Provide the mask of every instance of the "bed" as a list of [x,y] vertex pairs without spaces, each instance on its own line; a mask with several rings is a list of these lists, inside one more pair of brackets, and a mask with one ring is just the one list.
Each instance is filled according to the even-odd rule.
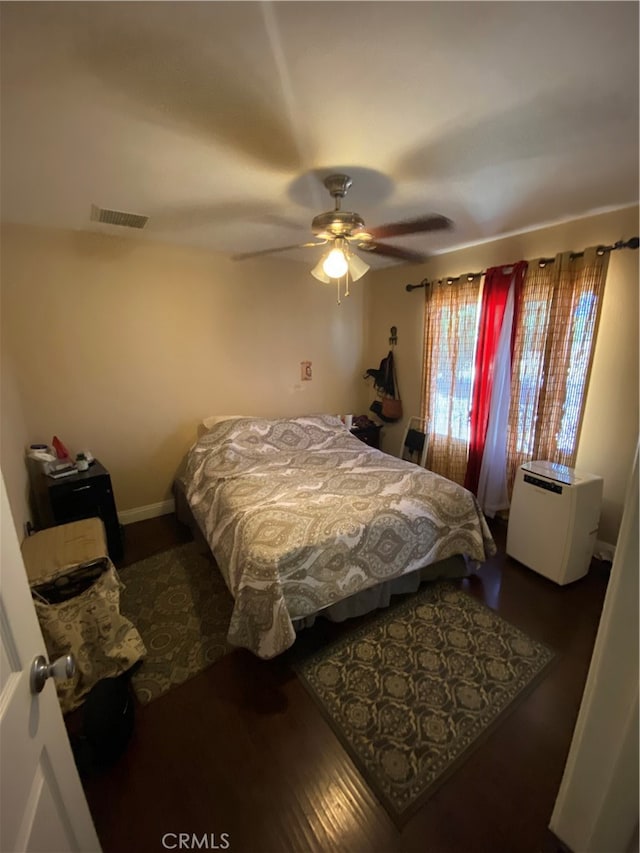
[[369,447],[353,436],[336,416],[320,415],[277,419],[235,417],[206,421],[187,457],[185,470],[177,482],[235,601],[227,638],[234,645],[247,648],[265,660],[283,652],[295,642],[297,628],[311,623],[317,614],[352,615],[377,606],[393,592],[415,590],[422,580],[448,573],[467,574],[465,560],[482,562],[495,552],[494,541],[474,496],[460,486],[418,466]]

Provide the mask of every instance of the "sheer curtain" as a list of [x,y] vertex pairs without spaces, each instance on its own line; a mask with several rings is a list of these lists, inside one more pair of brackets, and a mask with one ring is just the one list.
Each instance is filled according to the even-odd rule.
[[463,484],[467,465],[469,437],[469,417],[474,369],[474,356],[478,314],[479,278],[470,282],[466,280],[446,284],[433,284],[426,288],[424,343],[424,365],[422,415],[427,424],[428,447],[426,467],[458,483]]
[[579,257],[566,253],[557,256],[554,261],[543,266],[532,262],[523,284],[520,316],[515,337],[511,397],[507,435],[508,483],[510,493],[519,465],[533,459],[543,459],[570,466],[574,464],[603,293],[608,263],[608,253],[599,254],[597,248],[590,248]]
[[[498,348],[504,323],[506,303],[511,290],[515,288],[515,306],[518,306],[522,281],[527,269],[526,260],[515,264],[487,269],[482,292],[478,337],[475,359],[475,369],[470,424],[469,458],[464,484],[467,489],[477,494],[481,468],[484,457],[487,432],[491,411],[495,404],[493,397],[494,379],[498,366]],[[493,442],[501,441],[506,458],[506,430],[501,437],[494,435]],[[511,340],[509,336],[509,362]]]

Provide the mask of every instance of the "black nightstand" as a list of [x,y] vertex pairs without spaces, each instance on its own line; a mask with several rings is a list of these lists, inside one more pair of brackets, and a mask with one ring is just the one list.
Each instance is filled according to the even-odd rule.
[[44,528],[92,517],[98,517],[103,521],[106,533],[109,555],[114,563],[123,557],[123,542],[109,473],[96,459],[87,471],[81,472],[58,479],[54,479],[44,474],[37,476],[33,484],[37,515],[36,523],[38,527]]
[[366,444],[379,450],[381,425],[372,424],[365,427],[353,427],[351,430],[352,434]]

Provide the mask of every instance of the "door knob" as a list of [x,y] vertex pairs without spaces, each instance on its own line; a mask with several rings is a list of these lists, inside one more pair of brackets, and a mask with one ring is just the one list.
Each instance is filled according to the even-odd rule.
[[75,674],[76,668],[75,657],[71,654],[57,658],[52,664],[48,663],[44,656],[40,655],[35,658],[31,666],[30,679],[30,685],[31,693],[35,695],[42,691],[48,678],[53,677],[59,680],[64,680],[70,678]]

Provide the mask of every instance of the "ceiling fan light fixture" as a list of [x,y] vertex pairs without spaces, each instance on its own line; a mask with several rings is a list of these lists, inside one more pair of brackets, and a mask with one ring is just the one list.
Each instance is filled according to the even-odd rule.
[[326,256],[322,263],[323,272],[332,279],[338,279],[343,277],[349,269],[349,264],[342,245],[337,245],[339,241],[336,239],[336,244]]
[[349,250],[342,240],[336,240],[336,244],[332,250],[325,254],[311,271],[312,275],[318,280],[324,283],[334,283],[341,280],[347,274],[351,281],[357,281],[370,270],[370,266],[363,261],[359,256]]
[[350,253],[348,259],[348,267],[350,276],[352,281],[358,281],[365,273],[369,271],[370,266],[363,261],[358,255]]
[[317,264],[311,271],[312,276],[313,276],[318,280],[324,283],[331,283],[331,280],[328,275],[324,272],[323,265],[325,258],[324,255]]

